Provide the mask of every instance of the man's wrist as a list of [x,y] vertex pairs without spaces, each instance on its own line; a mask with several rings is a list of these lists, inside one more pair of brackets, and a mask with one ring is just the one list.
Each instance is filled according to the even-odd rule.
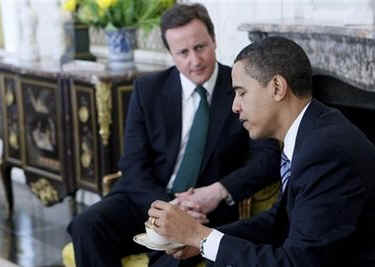
[[201,224],[199,230],[196,231],[197,235],[195,239],[194,240],[191,245],[195,247],[200,249],[204,242],[206,242],[203,240],[207,239],[207,238],[212,231],[212,229],[202,225]]
[[216,189],[218,193],[218,195],[220,198],[220,200],[225,200],[229,194],[225,187],[219,182],[215,182],[217,183],[214,183]]
[[213,262],[215,261],[217,256],[222,237],[223,239],[224,234],[214,229],[213,228],[210,234],[209,234],[207,238],[206,238],[201,241],[200,254],[205,258]]
[[220,182],[216,182],[215,185],[216,186],[218,191],[218,195],[220,196],[221,200],[223,200],[225,201],[227,205],[231,206],[235,204],[235,203],[231,195],[227,190]]

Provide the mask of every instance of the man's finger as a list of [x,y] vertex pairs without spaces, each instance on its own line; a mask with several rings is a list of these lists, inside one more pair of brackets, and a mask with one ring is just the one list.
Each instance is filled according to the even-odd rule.
[[175,196],[178,197],[182,197],[190,195],[194,193],[194,188],[192,187],[190,188],[186,191],[185,192],[175,193]]
[[200,205],[199,205],[196,203],[192,201],[184,200],[185,201],[180,201],[179,206],[184,207],[191,210],[196,210],[194,211],[200,212]]
[[186,247],[179,247],[181,248],[177,248],[169,250],[166,251],[166,254],[171,255],[179,251],[184,249]]
[[160,200],[155,200],[151,205],[152,208],[160,209],[164,209],[168,208],[171,204],[167,202]]
[[202,213],[190,210],[186,212],[195,219],[202,223],[208,223],[209,221],[206,215]]

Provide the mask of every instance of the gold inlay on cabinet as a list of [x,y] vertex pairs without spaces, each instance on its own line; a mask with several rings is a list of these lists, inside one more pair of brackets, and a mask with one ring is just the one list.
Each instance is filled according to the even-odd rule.
[[10,132],[9,137],[9,143],[12,148],[16,150],[18,150],[19,149],[18,138],[15,132]]
[[79,118],[82,123],[86,123],[88,121],[89,117],[89,111],[87,107],[86,106],[82,106],[84,107],[79,108],[78,115],[79,113]]
[[108,145],[109,138],[111,133],[110,130],[110,126],[112,123],[112,98],[111,89],[112,85],[110,82],[106,83],[104,82],[98,81],[96,85],[96,99],[98,114],[98,122],[100,126],[99,134],[101,135],[103,145]]
[[12,92],[8,90],[6,94],[6,102],[8,107],[12,105],[13,104],[15,99],[14,96]]
[[88,145],[84,142],[82,144],[82,150],[83,152],[81,156],[81,163],[84,168],[89,168],[91,164],[92,159],[92,155],[91,150],[90,150]]

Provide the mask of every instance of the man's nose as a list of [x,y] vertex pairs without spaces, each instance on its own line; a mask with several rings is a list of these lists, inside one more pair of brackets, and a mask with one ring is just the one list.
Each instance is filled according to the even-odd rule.
[[240,105],[238,99],[237,95],[236,97],[235,95],[232,105],[232,109],[233,113],[237,113],[236,114],[240,112]]
[[199,65],[202,61],[201,57],[197,52],[193,52],[191,55],[191,61],[193,65],[194,66],[195,66]]

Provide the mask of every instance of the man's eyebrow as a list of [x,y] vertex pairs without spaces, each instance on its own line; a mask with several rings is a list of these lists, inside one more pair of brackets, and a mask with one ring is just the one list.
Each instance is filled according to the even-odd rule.
[[233,91],[239,90],[243,87],[238,86],[233,86]]

